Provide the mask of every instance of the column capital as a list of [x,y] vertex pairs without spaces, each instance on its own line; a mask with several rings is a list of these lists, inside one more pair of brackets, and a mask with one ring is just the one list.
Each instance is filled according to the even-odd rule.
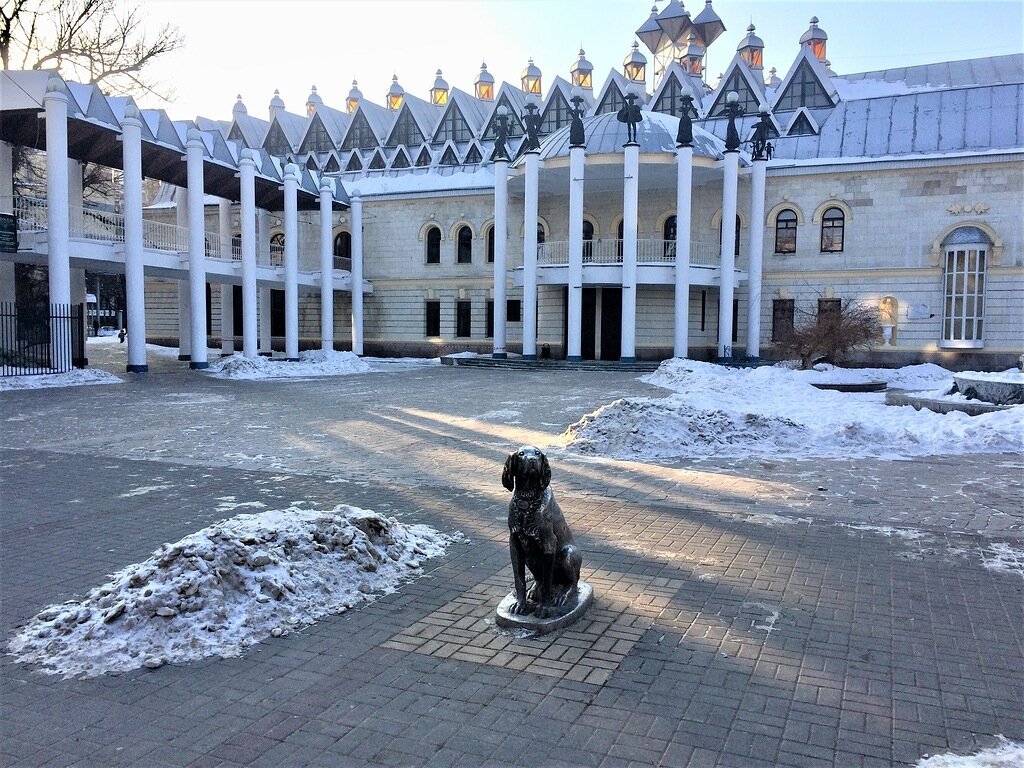
[[257,152],[249,148],[243,148],[239,155],[239,167],[245,166],[255,168]]
[[192,127],[188,129],[186,136],[186,149],[205,149],[205,145],[203,141],[201,132],[196,127]]
[[68,102],[68,98],[64,91],[65,85],[63,81],[57,77],[52,77],[47,81],[46,92],[43,98],[45,102],[49,100],[60,101],[66,103]]
[[128,104],[125,108],[123,116],[120,122],[122,128],[128,126],[141,128],[142,122],[141,112],[132,104]]
[[299,167],[293,163],[287,163],[284,168],[283,178],[286,180],[291,180],[298,181],[300,174]]

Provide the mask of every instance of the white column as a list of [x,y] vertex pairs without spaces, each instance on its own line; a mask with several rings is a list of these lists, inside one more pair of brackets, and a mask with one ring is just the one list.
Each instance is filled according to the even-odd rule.
[[522,312],[523,323],[522,354],[524,359],[535,360],[537,343],[537,235],[539,196],[539,152],[529,150],[525,155],[524,241],[523,303]]
[[674,357],[685,358],[688,354],[689,296],[690,282],[689,267],[690,263],[692,200],[692,164],[693,150],[692,146],[682,146],[677,149],[677,178],[675,290],[674,303]]
[[[179,361],[190,361],[192,345],[191,332],[191,304],[190,283],[179,279],[178,287]],[[187,246],[187,240],[189,217],[189,209],[187,189],[183,187],[175,187],[176,219],[176,226],[185,233],[185,241]]]
[[[234,348],[233,284],[223,283],[220,285],[221,329],[221,351],[223,357],[233,354]],[[222,197],[218,202],[218,223],[221,259],[229,261],[233,259],[231,214],[231,200]]]
[[[0,140],[0,213],[12,214],[14,210],[13,190],[13,152],[11,144]],[[0,262],[0,304],[8,304],[13,312],[16,295],[15,286],[15,266],[13,262]],[[4,340],[0,339],[0,344]]]
[[733,304],[735,284],[735,224],[736,220],[739,155],[738,150],[726,150],[724,156],[723,201],[720,280],[718,358],[731,358],[733,354],[732,344],[733,324]]
[[320,181],[320,260],[321,282],[321,327],[322,349],[326,351],[333,350],[334,346],[333,232],[333,195],[331,181],[325,178]]
[[145,293],[143,246],[143,199],[142,188],[143,180],[141,146],[141,116],[137,108],[129,103],[121,120],[122,132],[123,178],[123,203],[125,250],[125,271],[127,316],[127,373],[142,373],[148,371],[146,351]]
[[[68,175],[67,97],[62,93],[63,83],[57,78],[52,78],[48,83],[44,101],[46,119],[47,195],[49,304],[70,307],[69,190]],[[66,370],[71,368],[71,354],[70,323],[65,320],[51,320],[51,337],[56,341],[51,346],[51,364],[59,370]]]
[[751,223],[750,246],[748,265],[748,304],[746,338],[746,356],[751,357],[759,357],[760,337],[763,246],[766,173],[767,158],[755,158],[753,162],[751,186]]
[[622,290],[621,345],[620,362],[635,362],[635,341],[637,280],[637,252],[639,145],[631,143],[624,146],[624,174]]
[[507,306],[507,212],[507,175],[508,161],[504,159],[495,159],[494,166],[495,189],[494,196],[494,259],[493,332],[493,349],[492,358],[504,360],[507,356],[506,342]]
[[208,368],[206,306],[206,279],[204,185],[204,175],[203,164],[204,146],[199,129],[189,128],[187,135],[186,151],[187,173],[190,311],[191,351],[190,369],[203,369]]
[[[272,356],[271,290],[269,286],[258,286],[258,292],[259,320],[258,327],[259,347],[260,353],[268,356]],[[266,266],[270,266],[270,226],[269,211],[257,207],[256,216],[257,246],[257,263]]]
[[285,236],[284,253],[285,307],[285,358],[290,361],[299,361],[298,316],[298,259],[297,192],[299,177],[299,169],[297,165],[290,163],[285,166],[283,179],[284,199],[284,232]]
[[568,299],[567,360],[578,361],[582,359],[582,298],[583,266],[582,262],[585,158],[584,147],[570,147],[569,183],[568,262]]
[[243,356],[250,359],[257,357],[257,324],[256,231],[255,180],[254,150],[243,148],[239,159],[240,197],[241,250],[242,261]]
[[83,167],[80,161],[69,158],[67,165],[69,201],[69,236],[76,237],[83,237],[83,215],[84,190]]
[[351,297],[352,315],[351,319],[352,331],[352,351],[358,355],[363,355],[363,224],[362,201],[358,190],[354,189],[351,196],[352,234],[352,258],[351,278],[352,288]]

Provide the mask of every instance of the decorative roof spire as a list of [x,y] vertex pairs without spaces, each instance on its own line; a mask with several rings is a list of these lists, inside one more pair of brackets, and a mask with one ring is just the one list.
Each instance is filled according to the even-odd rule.
[[398,110],[404,101],[404,90],[398,82],[397,75],[393,75],[392,84],[388,91],[386,98],[387,102],[387,106],[389,110]]
[[494,87],[495,81],[493,76],[488,72],[486,62],[481,64],[480,71],[474,81],[475,93],[476,98],[489,101],[494,99]]
[[311,86],[311,91],[307,99],[306,105],[307,113],[307,117],[312,117],[316,112],[318,107],[323,104],[322,98],[318,96],[316,85]]
[[238,94],[236,98],[236,102],[233,107],[232,112],[233,118],[237,118],[242,115],[247,115],[247,109],[242,100],[242,95]]
[[817,26],[819,21],[818,17],[812,16],[809,23],[809,28],[801,37],[799,41],[800,45],[809,47],[814,56],[820,61],[824,62],[826,58],[827,34]]
[[346,108],[348,113],[353,113],[357,108],[362,97],[362,93],[358,88],[357,80],[353,79],[352,83],[352,87],[346,99]]
[[740,56],[753,70],[763,70],[763,55],[764,43],[762,39],[755,35],[755,26],[751,23],[747,29],[747,35],[740,43],[737,48]]
[[623,61],[623,73],[626,79],[631,82],[641,83],[645,83],[647,58],[639,51],[639,43],[634,41],[630,52]]
[[573,63],[570,72],[572,85],[583,89],[591,90],[593,86],[593,66],[585,57],[585,51],[581,48],[579,52],[577,61]]
[[436,78],[430,91],[431,103],[440,106],[447,104],[449,95],[449,86],[442,76],[442,69],[436,70]]
[[269,104],[269,118],[271,123],[279,113],[285,111],[285,104],[283,100],[280,96],[279,90],[275,89],[274,94]]
[[529,94],[540,97],[542,93],[541,83],[542,81],[542,75],[541,71],[534,63],[533,59],[529,58],[527,67],[521,72],[521,80],[522,90]]

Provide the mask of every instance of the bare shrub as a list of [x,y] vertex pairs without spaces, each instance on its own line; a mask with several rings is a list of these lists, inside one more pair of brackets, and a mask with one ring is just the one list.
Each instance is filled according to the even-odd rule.
[[841,362],[852,350],[867,349],[881,341],[881,328],[877,308],[854,301],[836,301],[836,307],[825,312],[826,305],[819,304],[819,308],[814,311],[796,309],[799,319],[777,344],[778,348],[786,353],[799,357],[802,369],[808,369],[818,362]]

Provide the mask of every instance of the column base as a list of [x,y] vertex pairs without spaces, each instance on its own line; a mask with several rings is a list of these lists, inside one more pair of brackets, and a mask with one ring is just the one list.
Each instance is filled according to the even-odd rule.
[[566,361],[571,363],[582,362],[582,357],[580,356],[575,356],[569,355],[571,356],[567,356]]
[[126,367],[126,372],[131,373],[148,373],[149,369],[148,365],[137,365],[127,364]]
[[521,358],[525,361],[536,361],[537,359],[537,355],[535,354],[523,354]]
[[186,355],[183,354],[179,354],[177,359],[182,362],[189,361],[191,360],[191,356],[190,354]]
[[201,370],[205,369],[209,367],[209,362],[190,362],[189,368],[192,370]]
[[507,353],[503,352],[493,352],[492,355],[492,359],[507,359]]
[[633,364],[637,361],[635,357],[620,357],[619,362],[623,364]]

